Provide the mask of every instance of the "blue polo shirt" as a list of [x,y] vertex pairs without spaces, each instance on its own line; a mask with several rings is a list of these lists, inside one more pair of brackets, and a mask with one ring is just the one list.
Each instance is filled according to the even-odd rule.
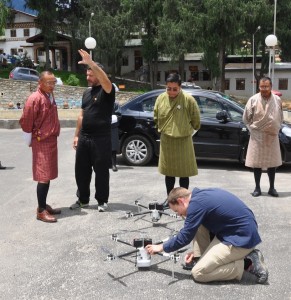
[[184,226],[178,234],[167,242],[165,242],[163,247],[165,252],[170,252],[175,251],[187,245],[193,240],[200,225],[204,226],[218,238],[224,244],[245,248],[251,248],[262,242],[258,232],[258,227],[253,212],[236,196],[224,190],[216,188],[200,189],[194,187],[188,207]]

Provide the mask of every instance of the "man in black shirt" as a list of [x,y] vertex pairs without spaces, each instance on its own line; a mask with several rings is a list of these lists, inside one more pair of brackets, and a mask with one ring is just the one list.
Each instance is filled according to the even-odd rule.
[[106,211],[108,207],[107,205],[109,196],[109,169],[111,165],[111,118],[115,97],[115,90],[111,82],[104,71],[102,65],[95,63],[87,52],[83,50],[78,50],[83,60],[79,64],[88,64],[87,77],[89,88],[84,92],[82,100],[81,112],[78,118],[73,145],[76,150],[75,172],[75,176],[78,189],[78,194],[79,200],[70,207],[71,209],[82,208],[89,205],[90,195],[90,185],[92,174],[92,167],[95,173],[95,198],[98,203],[98,210],[102,212]]

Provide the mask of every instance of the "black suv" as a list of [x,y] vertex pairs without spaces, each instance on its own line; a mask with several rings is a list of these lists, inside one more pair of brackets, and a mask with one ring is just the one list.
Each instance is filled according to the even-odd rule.
[[[186,89],[185,91],[189,93],[195,98],[200,109],[201,121],[201,127],[193,136],[193,142],[195,149],[196,158],[234,159],[244,162],[249,139],[249,133],[242,120],[244,105],[228,96],[222,93],[214,91],[197,89]],[[128,164],[139,166],[148,164],[152,159],[154,155],[158,156],[159,152],[159,134],[156,129],[153,120],[153,111],[156,99],[165,90],[153,90],[153,91],[137,96],[121,106],[120,110],[122,115],[119,126],[120,146],[120,151]],[[283,161],[291,161],[291,125],[284,123],[279,134],[282,157]]]

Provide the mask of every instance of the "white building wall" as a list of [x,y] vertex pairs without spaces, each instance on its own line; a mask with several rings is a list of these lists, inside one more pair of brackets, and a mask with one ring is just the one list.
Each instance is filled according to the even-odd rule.
[[[5,36],[2,36],[0,40],[0,49],[7,54],[10,55],[12,54],[12,49],[20,50],[27,53],[29,57],[33,58],[32,44],[26,42],[26,39],[39,33],[40,31],[33,25],[35,20],[36,16],[31,15],[17,11],[16,12],[14,21],[15,27],[11,28],[5,28]],[[24,29],[29,29],[29,36],[24,36]],[[16,37],[11,37],[11,30],[16,30]]]
[[[249,97],[253,95],[253,82],[252,75],[253,77],[252,70],[245,69],[247,70],[226,70],[225,74],[225,78],[230,80],[229,89],[224,91],[229,94],[234,95],[245,97]],[[291,64],[285,63],[285,68],[281,69],[279,65],[275,68],[273,86],[273,90],[279,90],[282,94],[282,100],[291,100]],[[284,90],[279,87],[279,79],[288,79],[288,89]],[[245,79],[245,90],[237,90],[236,82],[240,79]],[[265,75],[268,76],[268,74]],[[255,88],[256,90],[256,85]]]

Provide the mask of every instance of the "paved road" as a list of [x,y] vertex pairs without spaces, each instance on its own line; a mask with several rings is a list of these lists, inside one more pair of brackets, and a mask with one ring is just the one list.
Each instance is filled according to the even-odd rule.
[[[158,173],[156,163],[146,167],[131,167],[124,165],[119,158],[120,170],[116,173],[111,173],[111,187],[110,212],[98,213],[96,204],[92,199],[90,208],[82,211],[70,211],[68,207],[75,201],[74,162],[74,151],[71,146],[74,129],[62,129],[59,141],[59,178],[51,182],[48,202],[54,206],[61,207],[63,212],[57,224],[46,224],[35,219],[36,201],[36,184],[32,181],[31,168],[31,151],[24,145],[20,130],[0,129],[0,159],[8,170],[0,170],[0,245],[0,299],[11,300],[27,299],[31,300],[48,299],[219,299],[291,299],[290,281],[291,225],[291,203],[290,166],[281,167],[277,174],[276,186],[281,196],[277,199],[267,196],[268,182],[266,173],[262,177],[262,186],[263,196],[254,199],[249,195],[253,188],[253,176],[249,170],[235,162],[198,161],[199,175],[190,179],[191,186],[224,188],[236,194],[251,207],[257,218],[263,242],[260,246],[269,268],[270,276],[268,285],[260,285],[254,284],[253,278],[246,273],[240,283],[228,282],[205,284],[198,284],[193,282],[188,272],[181,269],[180,262],[174,263],[159,256],[153,257],[151,270],[137,271],[134,266],[134,257],[128,257],[110,262],[106,261],[107,252],[130,251],[130,247],[111,241],[111,234],[116,233],[124,240],[132,242],[134,238],[149,237],[155,241],[165,238],[175,230],[182,226],[182,221],[167,217],[163,217],[156,226],[152,225],[150,216],[138,217],[128,219],[124,217],[126,211],[136,211],[135,200],[139,199],[140,203],[147,205],[154,200],[165,200],[164,178]],[[175,278],[171,277],[173,267]]]

